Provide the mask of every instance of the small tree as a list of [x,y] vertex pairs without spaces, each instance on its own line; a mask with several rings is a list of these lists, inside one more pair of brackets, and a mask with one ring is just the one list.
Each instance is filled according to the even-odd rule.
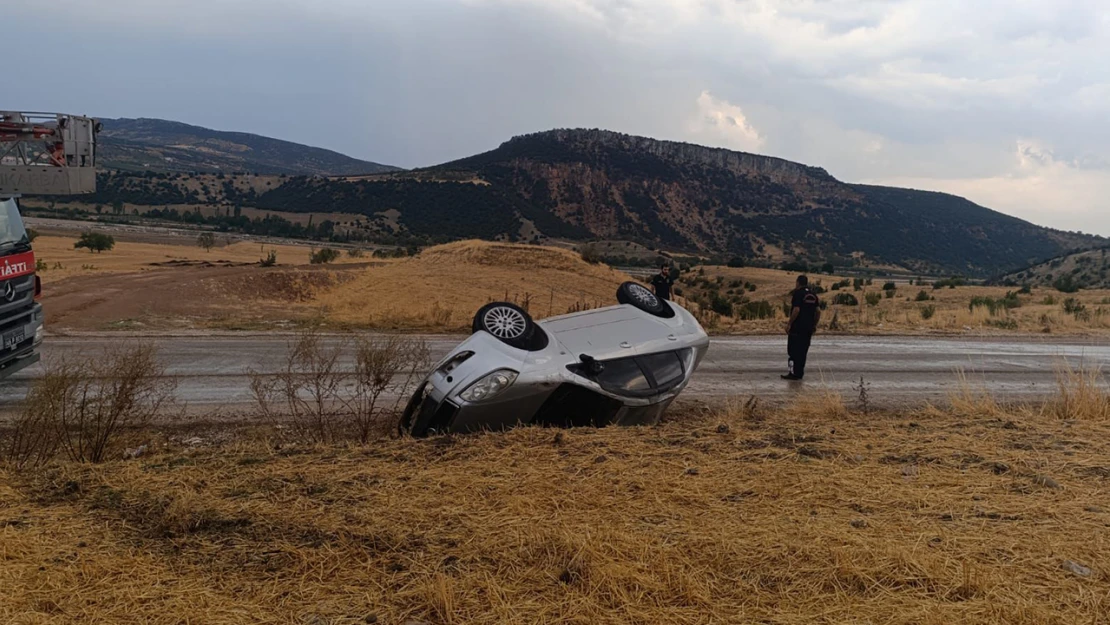
[[207,253],[216,245],[215,235],[210,232],[204,232],[199,235],[197,241],[197,246],[204,248]]
[[259,265],[263,267],[272,267],[276,265],[277,261],[277,255],[275,250],[270,250],[268,254],[265,259],[260,259]]
[[92,252],[99,253],[103,251],[108,251],[114,249],[114,238],[110,235],[94,232],[84,232],[74,246],[75,249],[87,248]]

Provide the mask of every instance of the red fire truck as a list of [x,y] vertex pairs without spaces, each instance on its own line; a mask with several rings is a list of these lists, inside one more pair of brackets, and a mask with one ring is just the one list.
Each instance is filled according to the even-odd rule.
[[71,195],[95,192],[96,137],[101,125],[92,118],[64,114],[0,111],[0,379],[39,360],[38,347],[43,338],[43,310],[38,301],[42,291],[40,278],[35,274],[36,262],[29,237],[18,208],[17,198],[23,195]]

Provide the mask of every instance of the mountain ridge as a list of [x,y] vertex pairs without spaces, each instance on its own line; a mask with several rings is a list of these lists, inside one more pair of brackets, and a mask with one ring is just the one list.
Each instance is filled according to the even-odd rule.
[[915,273],[989,277],[1075,251],[1108,245],[1105,238],[1044,228],[947,193],[841,182],[821,168],[773,157],[592,129],[558,129],[514,137],[487,152],[429,167],[356,176],[274,176],[272,180],[242,179],[191,181],[184,175],[105,173],[93,202],[108,204],[118,200],[131,205],[233,205],[278,211],[343,213],[365,216],[364,226],[339,232],[334,236],[415,244],[473,238],[535,242],[557,239],[576,241],[630,241],[656,249],[767,264],[795,262],[842,267],[884,265]]
[[262,174],[313,175],[360,175],[399,171],[399,168],[356,159],[334,151],[245,132],[215,130],[181,122],[152,118],[104,118],[98,144],[101,168],[122,170],[189,173],[246,172]]

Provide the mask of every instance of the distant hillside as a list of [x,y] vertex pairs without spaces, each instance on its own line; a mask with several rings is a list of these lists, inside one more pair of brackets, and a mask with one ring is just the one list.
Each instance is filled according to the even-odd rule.
[[218,131],[182,123],[157,119],[101,119],[104,125],[98,146],[101,168],[131,171],[181,172],[246,172],[263,174],[320,175],[357,175],[396,171],[397,168],[355,159],[336,152],[247,133]]
[[1011,284],[1027,284],[1031,286],[1062,286],[1065,290],[1078,289],[1110,289],[1110,249],[1104,248],[1065,255],[1008,274],[994,281]]
[[120,173],[102,176],[97,196],[88,200],[107,205],[115,201],[140,205],[235,205],[281,211],[361,214],[369,218],[363,231],[343,235],[417,242],[438,242],[467,238],[521,241],[628,241],[652,248],[758,262],[802,261],[814,265],[899,267],[920,274],[961,274],[985,278],[1068,253],[1110,244],[1103,238],[1042,228],[948,194],[842,183],[822,169],[775,158],[595,130],[557,130],[514,138],[487,153],[421,170],[329,179],[305,176],[283,176],[268,180],[238,177],[200,181],[185,176]]

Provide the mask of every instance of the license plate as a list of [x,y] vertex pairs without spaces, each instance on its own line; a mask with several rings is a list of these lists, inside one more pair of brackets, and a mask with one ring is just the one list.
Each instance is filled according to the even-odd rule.
[[3,334],[3,350],[14,349],[20,345],[25,339],[25,332],[22,330],[12,332]]

